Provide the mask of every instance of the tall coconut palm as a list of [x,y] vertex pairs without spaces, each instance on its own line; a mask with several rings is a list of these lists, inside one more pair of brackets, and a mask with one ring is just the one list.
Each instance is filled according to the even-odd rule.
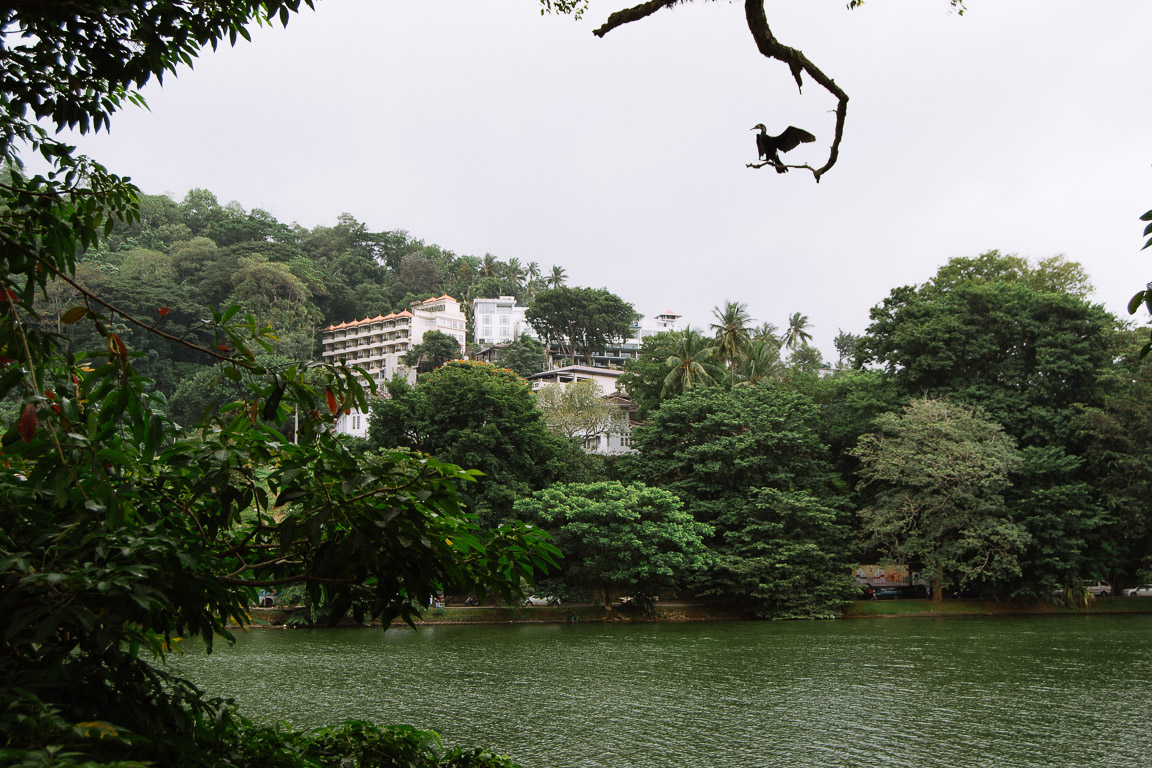
[[485,254],[480,266],[481,273],[486,277],[492,277],[496,275],[499,269],[499,263],[495,256],[491,254]]
[[797,312],[791,315],[788,322],[788,327],[784,333],[782,340],[783,345],[793,350],[800,346],[806,346],[812,335],[806,330],[812,327],[806,315]]
[[504,276],[518,288],[522,287],[526,275],[526,271],[520,262],[518,258],[510,258],[507,263],[504,269]]
[[745,354],[739,359],[739,376],[742,383],[754,385],[765,379],[779,378],[784,370],[784,366],[779,356],[779,341],[774,337],[766,339],[762,338],[751,341],[746,350]]
[[566,270],[559,266],[554,265],[550,274],[545,280],[550,288],[559,288],[566,284],[567,280]]
[[535,280],[541,277],[541,271],[539,263],[535,261],[530,261],[527,265],[526,269],[529,280]]
[[737,302],[726,302],[723,308],[715,307],[712,311],[718,322],[710,325],[715,334],[717,353],[729,371],[730,377],[734,379],[738,360],[745,351],[750,341],[750,325],[752,321],[745,304]]
[[779,347],[778,329],[772,322],[765,322],[750,331],[750,337],[752,341],[774,341]]
[[664,380],[661,391],[661,398],[681,393],[697,385],[712,384],[723,374],[716,362],[716,348],[710,339],[688,327],[680,332],[675,332],[675,340],[672,354],[666,360],[669,371]]

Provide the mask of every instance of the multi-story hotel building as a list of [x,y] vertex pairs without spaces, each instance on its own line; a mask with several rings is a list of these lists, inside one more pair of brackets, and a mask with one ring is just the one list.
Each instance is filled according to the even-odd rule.
[[[463,350],[466,337],[466,318],[456,299],[445,295],[412,306],[410,310],[331,325],[321,330],[322,360],[329,363],[342,362],[364,368],[381,384],[399,374],[415,382],[415,369],[404,365],[401,359],[412,347],[420,344],[426,332],[437,330],[456,339]],[[352,414],[341,414],[336,431],[362,437],[367,435],[367,416],[354,411]]]
[[488,298],[475,298],[472,303],[474,340],[478,345],[507,343],[517,340],[521,334],[526,333],[535,338],[536,334],[525,318],[526,307],[518,306],[514,297],[502,296],[496,299]]

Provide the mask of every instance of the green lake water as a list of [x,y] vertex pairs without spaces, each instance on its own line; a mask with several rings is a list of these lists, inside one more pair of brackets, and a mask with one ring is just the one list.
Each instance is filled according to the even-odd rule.
[[190,651],[171,664],[212,693],[236,697],[248,717],[310,727],[352,718],[438,730],[450,744],[488,746],[532,768],[748,767],[1071,768],[1139,768],[1152,765],[1152,616],[1063,616],[1026,618],[867,619],[830,622],[443,626],[388,630],[256,630],[242,634],[234,646],[221,645],[210,655]]

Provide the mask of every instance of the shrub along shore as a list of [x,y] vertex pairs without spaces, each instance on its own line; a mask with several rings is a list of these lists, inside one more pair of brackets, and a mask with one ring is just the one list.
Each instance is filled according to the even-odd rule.
[[[704,603],[685,603],[659,606],[651,614],[616,606],[609,613],[598,605],[512,607],[507,606],[449,607],[428,609],[415,624],[420,625],[506,624],[543,623],[736,621],[752,619],[747,613],[731,607]],[[1152,614],[1152,598],[1098,598],[1085,608],[1073,608],[1041,602],[1022,600],[999,601],[991,600],[952,600],[933,603],[927,600],[856,601],[845,606],[842,619],[871,618],[1111,614]],[[290,620],[292,609],[252,609],[251,627],[280,627]],[[358,626],[347,619],[341,626]]]

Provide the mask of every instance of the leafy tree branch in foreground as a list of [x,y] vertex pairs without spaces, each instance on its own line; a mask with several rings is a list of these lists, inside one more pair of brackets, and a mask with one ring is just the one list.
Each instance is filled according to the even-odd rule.
[[[330,616],[412,620],[424,595],[439,588],[485,591],[511,601],[557,554],[539,529],[513,524],[486,532],[464,508],[460,495],[476,474],[419,454],[393,450],[359,458],[330,432],[337,412],[367,405],[361,370],[314,364],[261,364],[256,356],[273,352],[271,328],[234,306],[173,334],[158,327],[173,309],[154,305],[150,321],[116,306],[76,280],[77,254],[98,248],[119,222],[137,222],[142,208],[136,188],[52,137],[36,119],[85,132],[105,127],[121,103],[141,101],[132,89],[190,62],[204,46],[248,36],[248,24],[288,20],[307,0],[211,3],[139,0],[125,3],[26,3],[0,11],[0,79],[6,108],[0,118],[0,152],[9,169],[0,183],[0,402],[15,404],[0,443],[0,762],[25,765],[312,766],[330,765],[507,766],[510,761],[487,753],[443,749],[435,735],[356,723],[310,733],[259,727],[237,715],[231,702],[212,699],[162,666],[175,635],[230,638],[229,624],[243,625],[256,587],[298,584],[329,601]],[[192,356],[216,361],[223,377],[240,386],[239,397],[188,427],[171,421],[165,397],[135,367],[141,359],[125,324],[147,339],[181,345]],[[129,266],[157,277],[177,268],[161,256],[142,252]],[[84,325],[93,343],[71,352],[58,330]],[[50,169],[36,176],[23,172],[18,150],[40,152]],[[46,297],[76,301],[55,323],[40,313]],[[297,412],[294,441],[279,430]]]

